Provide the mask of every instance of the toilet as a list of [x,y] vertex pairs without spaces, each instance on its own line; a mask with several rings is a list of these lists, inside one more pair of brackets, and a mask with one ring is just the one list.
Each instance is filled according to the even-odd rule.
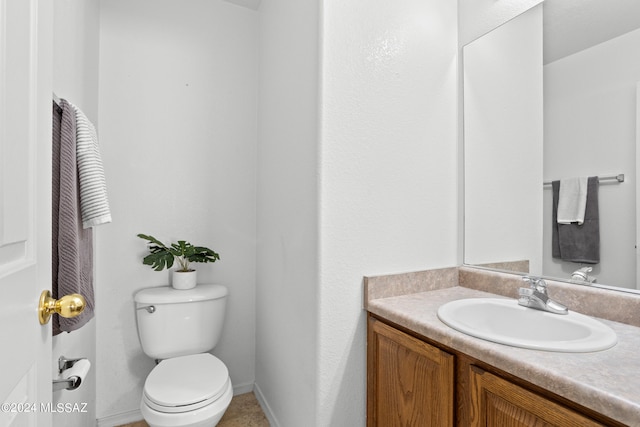
[[208,352],[215,347],[221,334],[228,292],[226,287],[213,284],[201,284],[192,289],[180,290],[168,286],[142,289],[134,295],[138,334],[143,351],[148,356],[158,361],[157,366],[151,371],[146,380],[140,406],[143,417],[150,427],[209,427],[217,425],[229,405],[234,393],[227,368],[222,361]]

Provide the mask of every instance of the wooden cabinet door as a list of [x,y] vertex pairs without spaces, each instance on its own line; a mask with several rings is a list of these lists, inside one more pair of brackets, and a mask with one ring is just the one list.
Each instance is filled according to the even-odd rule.
[[367,427],[449,427],[453,425],[454,403],[454,356],[400,331],[370,317],[368,324],[368,338],[367,361],[368,365],[367,406]]
[[471,427],[544,427],[548,426],[569,427],[581,427],[604,426],[595,421],[552,401],[472,365],[469,367],[470,391],[471,396],[468,415]]

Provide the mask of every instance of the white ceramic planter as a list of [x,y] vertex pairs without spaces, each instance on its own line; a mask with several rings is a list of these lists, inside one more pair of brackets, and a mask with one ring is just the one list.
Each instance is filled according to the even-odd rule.
[[176,270],[172,270],[172,287],[176,289],[185,290],[194,288],[196,286],[197,272],[196,270],[193,270],[185,272]]

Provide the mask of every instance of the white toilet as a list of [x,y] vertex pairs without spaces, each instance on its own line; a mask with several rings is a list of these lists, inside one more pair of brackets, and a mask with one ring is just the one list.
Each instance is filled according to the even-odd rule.
[[228,371],[223,362],[207,352],[215,347],[221,334],[228,290],[222,285],[199,285],[192,289],[179,290],[168,287],[143,288],[134,295],[138,333],[144,354],[160,361],[146,379],[141,405],[142,415],[150,427],[209,427],[217,425],[230,403],[233,391]]

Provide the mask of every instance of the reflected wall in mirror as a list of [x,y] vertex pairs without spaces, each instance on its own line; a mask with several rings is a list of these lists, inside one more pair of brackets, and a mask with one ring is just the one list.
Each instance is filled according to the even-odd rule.
[[506,269],[540,271],[542,267],[542,195],[540,182],[542,177],[542,8],[538,5],[463,48],[465,167],[465,262],[469,264],[496,266],[498,262]]
[[[638,255],[636,247],[637,202],[636,163],[636,147],[640,141],[640,111],[638,107],[640,76],[640,3],[636,0],[548,0],[464,47],[464,69],[465,263],[529,273],[570,281],[573,272],[588,266],[596,283],[627,289],[638,289]],[[623,184],[614,180],[601,183],[598,188],[598,205],[600,236],[600,261],[596,265],[563,261],[552,256],[552,189],[542,182],[582,176],[608,176],[625,174]],[[529,92],[526,103],[510,86],[513,79],[527,74],[537,88],[536,72],[542,68],[544,89],[538,96]],[[544,41],[543,59],[531,46],[541,42],[542,37]],[[543,121],[536,112],[539,99],[544,104]],[[503,42],[510,38],[521,43],[520,49]],[[479,84],[488,89],[481,97],[477,96]],[[521,115],[529,115],[529,121],[523,121]],[[513,93],[510,101],[504,92]]]

